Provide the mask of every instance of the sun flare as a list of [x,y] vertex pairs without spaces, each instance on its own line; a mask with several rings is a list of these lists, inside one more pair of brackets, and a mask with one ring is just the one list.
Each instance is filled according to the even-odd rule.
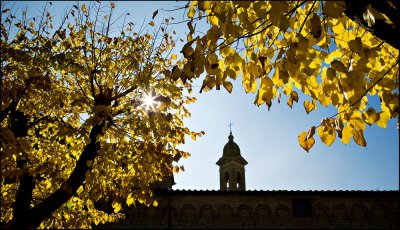
[[155,100],[156,97],[151,95],[152,94],[149,94],[145,96],[142,100],[142,106],[146,108],[144,109],[152,109],[157,102]]

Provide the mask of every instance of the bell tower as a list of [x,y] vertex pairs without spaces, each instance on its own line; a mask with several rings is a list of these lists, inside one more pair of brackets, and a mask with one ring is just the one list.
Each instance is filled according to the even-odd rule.
[[220,178],[220,191],[243,191],[246,189],[245,184],[245,166],[249,163],[241,156],[239,147],[233,140],[234,138],[231,130],[228,139],[228,143],[224,146],[223,151],[223,156],[215,163],[219,166]]

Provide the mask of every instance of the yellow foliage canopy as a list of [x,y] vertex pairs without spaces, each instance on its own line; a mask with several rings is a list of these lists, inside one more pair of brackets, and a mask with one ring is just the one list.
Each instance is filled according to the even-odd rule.
[[[139,203],[158,206],[152,197],[151,184],[170,176],[179,159],[189,155],[177,147],[185,141],[185,134],[195,138],[202,134],[193,132],[184,126],[182,120],[190,115],[185,105],[196,100],[184,95],[184,90],[191,88],[190,83],[172,82],[168,73],[172,66],[176,57],[170,57],[169,52],[174,45],[173,39],[164,27],[158,34],[139,34],[132,31],[132,23],[126,23],[121,33],[111,35],[112,27],[106,27],[115,5],[111,2],[108,13],[96,12],[99,3],[93,2],[89,5],[73,6],[64,24],[53,31],[51,14],[44,15],[42,21],[22,18],[19,23],[11,22],[15,17],[10,11],[2,8],[1,60],[2,64],[1,119],[1,223],[12,223],[14,228],[90,228],[92,224],[111,222],[124,217],[122,210],[128,205]],[[108,213],[97,206],[100,201],[112,204],[113,213]],[[105,27],[98,27],[99,23],[104,23]],[[164,39],[154,40],[158,36]],[[104,21],[96,20],[104,17]],[[155,26],[152,21],[149,26]]]
[[[393,47],[370,32],[375,22],[393,29],[394,34],[399,34],[399,21],[393,21],[383,12],[378,11],[373,5],[368,5],[363,21],[356,23],[345,15],[346,8],[350,12],[351,2],[327,1],[191,1],[188,15],[192,25],[204,14],[210,24],[209,30],[197,38],[192,30],[188,37],[193,38],[184,47],[182,51],[187,54],[188,63],[194,64],[198,70],[192,75],[181,76],[184,80],[198,77],[207,69],[207,75],[204,80],[201,90],[219,89],[222,83],[230,93],[233,87],[226,87],[226,83],[230,78],[234,80],[241,74],[244,91],[255,93],[256,97],[254,103],[258,106],[265,104],[270,108],[274,99],[279,101],[282,94],[288,95],[287,105],[291,106],[300,99],[294,87],[299,88],[306,98],[303,104],[307,113],[317,109],[317,105],[337,107],[337,113],[330,118],[322,119],[318,129],[318,135],[325,144],[329,146],[334,142],[337,135],[346,145],[352,136],[359,146],[367,146],[363,135],[365,124],[376,124],[380,127],[385,128],[389,119],[398,118],[399,102],[399,86],[398,82],[399,68],[399,50]],[[314,145],[314,139],[303,138],[305,131],[299,135],[299,144],[307,151]],[[399,9],[388,1],[375,4],[383,4],[387,11],[399,14]],[[368,104],[369,97],[379,96],[380,106]],[[393,43],[391,35],[384,38]]]

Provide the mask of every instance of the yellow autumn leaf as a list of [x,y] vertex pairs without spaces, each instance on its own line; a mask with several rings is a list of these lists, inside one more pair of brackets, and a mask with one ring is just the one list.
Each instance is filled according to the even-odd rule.
[[377,121],[376,122],[377,125],[382,128],[386,128],[387,126],[387,124],[390,118],[390,109],[387,107],[383,105],[381,106],[382,110],[379,114],[379,120]]
[[122,207],[120,203],[113,201],[112,204],[113,210],[114,208],[114,213],[118,213],[121,209]]
[[195,133],[191,133],[191,138],[192,140],[196,140],[196,136]]
[[315,110],[316,106],[314,100],[312,102],[308,100],[305,100],[303,104],[307,114],[311,112],[313,110]]
[[298,102],[298,95],[296,91],[291,91],[290,94],[290,96],[287,102],[288,106],[291,108],[292,108],[293,102],[293,101]]
[[193,18],[195,14],[195,10],[193,5],[191,4],[189,8],[189,10],[187,14],[187,15],[189,18]]
[[308,152],[312,148],[315,143],[314,137],[312,137],[308,139],[307,138],[307,131],[306,133],[305,131],[301,133],[298,137],[298,142],[301,147]]
[[287,105],[291,108],[292,108],[293,102],[293,100],[290,96],[287,102]]
[[298,102],[298,93],[296,91],[292,91],[290,94],[290,98],[294,99],[293,100],[293,101]]
[[321,139],[321,140],[325,145],[329,146],[334,142],[336,137],[336,133],[334,128],[330,126],[325,123],[323,123],[318,129],[318,134]]
[[208,18],[212,25],[217,26],[218,26],[218,22],[219,22],[218,18],[215,16],[209,16]]
[[360,145],[361,146],[366,147],[366,140],[364,139],[364,135],[362,130],[353,129],[353,138],[356,144]]
[[377,122],[380,118],[380,114],[378,113],[371,107],[372,108],[368,108],[368,110],[364,111],[362,115],[364,122],[370,125]]
[[153,202],[153,206],[156,207],[158,207],[158,203],[155,199]]
[[84,3],[81,8],[82,11],[86,11],[87,9],[86,10],[86,5]]
[[50,181],[48,179],[46,182],[46,189],[49,189],[51,186],[52,185]]
[[350,140],[353,135],[352,131],[353,129],[350,125],[346,125],[346,127],[345,125],[342,131],[342,137],[341,139],[344,144],[348,144]]
[[225,81],[223,83],[224,88],[230,93],[232,92],[233,86],[231,82]]
[[134,198],[133,198],[131,193],[130,193],[127,198],[126,202],[129,207],[134,201]]
[[152,21],[148,24],[151,26],[154,26],[155,25],[154,21]]
[[325,62],[329,64],[330,63],[337,58],[340,58],[342,56],[342,52],[339,50],[337,49],[327,55],[324,60]]

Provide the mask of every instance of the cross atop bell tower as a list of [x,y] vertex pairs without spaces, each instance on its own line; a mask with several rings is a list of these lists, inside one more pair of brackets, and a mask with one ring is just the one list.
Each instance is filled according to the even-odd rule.
[[232,134],[232,129],[230,128],[234,125],[230,122],[228,126],[230,129],[230,134]]

